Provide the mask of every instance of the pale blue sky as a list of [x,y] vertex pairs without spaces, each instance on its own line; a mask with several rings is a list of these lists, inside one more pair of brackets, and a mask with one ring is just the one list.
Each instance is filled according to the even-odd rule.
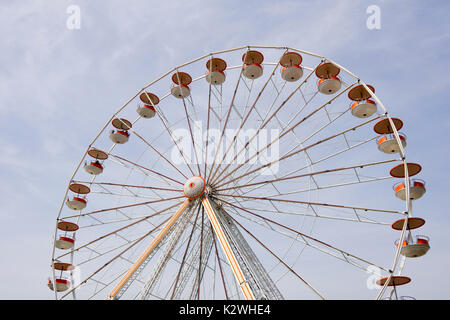
[[[376,92],[391,114],[403,119],[408,140],[407,158],[424,166],[420,177],[427,181],[427,194],[414,204],[414,213],[428,220],[421,233],[431,236],[431,249],[428,255],[408,263],[407,272],[413,279],[405,294],[424,299],[450,299],[450,250],[450,220],[446,202],[449,192],[449,147],[450,111],[448,107],[450,80],[447,74],[450,69],[450,1],[371,0],[367,1],[188,1],[27,1],[4,1],[0,3],[0,117],[5,128],[0,136],[1,162],[0,247],[2,254],[0,269],[0,299],[47,299],[53,297],[45,284],[48,275],[54,222],[68,181],[87,145],[113,112],[144,85],[174,66],[210,52],[245,45],[283,45],[321,54],[347,67],[366,82],[376,84]],[[67,8],[71,3],[81,8],[81,27],[78,31],[66,28]],[[381,10],[381,30],[369,30],[366,26],[368,5],[378,5]]]

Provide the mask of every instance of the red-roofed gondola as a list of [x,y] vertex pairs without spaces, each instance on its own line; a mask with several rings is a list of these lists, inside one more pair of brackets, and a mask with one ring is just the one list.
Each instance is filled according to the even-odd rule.
[[[65,277],[59,277],[55,279],[56,287],[56,291],[59,292],[63,292],[70,288],[71,284],[70,280],[69,280]],[[50,289],[50,290],[54,291],[53,281],[49,278],[47,284]]]
[[[419,235],[414,237],[412,236],[408,236],[408,240],[404,240],[402,246],[400,253],[406,257],[411,258],[419,257],[422,256],[426,254],[430,248],[429,241],[430,241],[429,237],[421,235]],[[398,239],[395,243],[397,247],[399,244],[399,240]]]
[[[425,186],[425,181],[418,179],[412,179],[410,182],[409,192],[409,196],[410,200],[416,200],[420,198],[424,195],[426,191]],[[393,187],[396,197],[400,198],[402,200],[406,200],[406,191],[405,182],[397,182]]]
[[189,85],[192,81],[192,77],[188,74],[184,72],[177,72],[172,75],[172,80],[174,83],[171,88],[171,94],[175,97],[181,99],[188,97],[190,94],[190,90]]
[[289,82],[294,82],[299,80],[303,75],[303,70],[301,66],[301,63],[303,59],[301,55],[295,52],[287,52],[280,58],[280,63],[283,67],[281,71],[281,75],[283,79]]
[[59,249],[65,250],[73,248],[75,240],[74,234],[73,234],[77,229],[78,231],[78,225],[74,223],[66,221],[59,221],[57,225],[58,230],[60,230],[64,232],[63,234],[58,236],[56,242],[55,241],[55,246]]
[[66,204],[70,209],[75,210],[81,210],[85,208],[87,204],[87,201],[85,197],[80,195],[85,195],[89,193],[90,192],[90,188],[84,185],[76,183],[73,183],[69,185],[69,190],[73,192],[78,195],[72,197],[72,199],[68,198],[66,201]]
[[205,77],[207,82],[212,84],[213,85],[220,85],[224,83],[226,79],[226,76],[224,72],[227,67],[227,66],[226,62],[222,59],[218,58],[210,58],[206,63],[206,67],[208,70]]
[[[397,141],[394,134],[389,134],[380,137],[377,140],[378,149],[383,152],[389,154],[395,153],[399,153],[400,151],[399,143]],[[398,132],[399,138],[401,142],[402,147],[405,148],[407,144],[406,142],[407,138],[405,134]]]
[[129,139],[130,133],[129,135],[128,131],[132,126],[131,122],[125,119],[121,118],[114,118],[116,119],[112,120],[112,124],[117,130],[112,130],[110,133],[110,138],[114,143],[118,144],[122,144],[126,143]]
[[[348,96],[350,100],[354,101],[351,106],[351,111],[353,116],[360,118],[366,118],[372,116],[377,110],[377,106],[375,102],[371,99],[371,95],[366,89],[363,85],[358,85],[349,90]],[[372,92],[376,92],[375,91],[372,85],[367,85]]]
[[258,51],[252,50],[248,50],[250,51],[245,52],[242,57],[242,60],[244,64],[243,69],[243,74],[246,78],[254,80],[255,79],[259,78],[263,73],[262,63],[264,59],[264,57],[262,53]]
[[155,106],[160,103],[159,102],[159,98],[154,94],[149,92],[145,92],[140,95],[140,100],[145,104],[141,105],[138,105],[137,109],[137,113],[142,117],[147,119],[152,118],[155,116],[156,112]]
[[[391,169],[389,174],[393,177],[400,178],[405,178],[405,168],[404,164],[399,164]],[[408,163],[406,164],[407,168],[408,176],[411,177],[418,174],[421,170],[422,168],[419,164],[413,163]]]
[[318,84],[318,90],[322,93],[327,95],[336,93],[341,87],[341,81],[338,76],[340,69],[336,66],[330,62],[325,62],[321,64],[316,68],[316,75],[319,79]]
[[[408,220],[406,228],[406,230],[411,230],[416,229],[421,227],[425,224],[425,220],[421,218],[415,217],[409,217]],[[401,219],[396,221],[390,226],[395,230],[402,230],[406,219]]]
[[[408,277],[404,276],[392,276],[389,281],[388,286],[398,286],[407,284],[412,280]],[[377,284],[381,286],[382,286],[386,283],[389,278],[390,277],[383,277],[376,281]]]

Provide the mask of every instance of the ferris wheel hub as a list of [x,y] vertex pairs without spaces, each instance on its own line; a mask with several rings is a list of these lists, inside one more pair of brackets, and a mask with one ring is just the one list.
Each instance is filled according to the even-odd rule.
[[206,182],[204,178],[200,176],[196,176],[189,178],[185,183],[183,189],[184,195],[189,199],[195,199],[203,195],[205,191],[206,187]]

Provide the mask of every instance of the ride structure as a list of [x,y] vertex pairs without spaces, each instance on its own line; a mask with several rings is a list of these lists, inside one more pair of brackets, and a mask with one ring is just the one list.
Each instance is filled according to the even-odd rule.
[[[430,248],[430,237],[411,233],[425,224],[425,219],[413,216],[412,203],[426,193],[424,181],[413,177],[422,171],[421,165],[406,160],[406,135],[400,132],[404,121],[392,117],[375,94],[375,87],[366,83],[342,66],[323,56],[294,48],[270,46],[245,46],[208,54],[173,68],[141,89],[113,114],[89,145],[69,181],[56,220],[48,285],[56,299],[76,298],[81,299],[292,299],[333,297],[332,282],[355,286],[354,293],[364,289],[365,281],[350,281],[337,276],[348,268],[361,271],[365,275],[376,266],[379,289],[375,299],[407,299],[397,294],[397,288],[412,281],[402,274],[407,259],[424,256]],[[385,262],[393,246],[382,241],[399,231],[390,265]],[[386,185],[386,180],[396,180],[393,193]],[[362,232],[367,236],[367,241],[358,237]],[[382,246],[385,254],[376,256]]]

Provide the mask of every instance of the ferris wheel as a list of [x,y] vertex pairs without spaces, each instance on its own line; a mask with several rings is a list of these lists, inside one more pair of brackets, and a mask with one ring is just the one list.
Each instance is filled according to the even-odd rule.
[[349,293],[368,288],[368,277],[375,280],[374,299],[400,299],[396,289],[412,280],[402,274],[407,259],[423,256],[430,248],[428,236],[413,235],[426,221],[413,215],[412,202],[425,195],[425,181],[413,178],[422,170],[421,165],[405,160],[406,135],[399,131],[404,125],[400,119],[392,117],[374,93],[375,88],[335,62],[320,55],[289,47],[263,46],[245,46],[208,54],[173,68],[141,89],[115,112],[90,143],[69,180],[56,220],[48,285],[56,299],[278,299],[337,298],[333,287],[349,288]]

